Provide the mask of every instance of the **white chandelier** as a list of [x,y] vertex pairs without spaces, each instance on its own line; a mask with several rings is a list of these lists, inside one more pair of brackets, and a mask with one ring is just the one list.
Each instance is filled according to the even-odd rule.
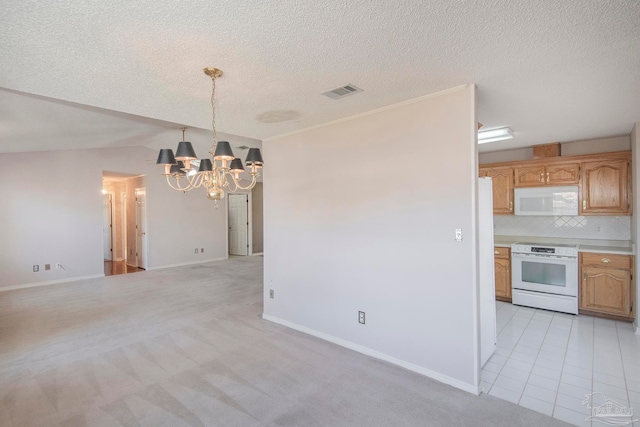
[[225,197],[225,191],[249,190],[255,186],[260,169],[263,165],[260,149],[256,148],[249,149],[245,163],[249,169],[248,173],[251,177],[251,182],[246,186],[240,186],[240,174],[245,171],[241,159],[235,157],[228,141],[217,141],[215,122],[215,78],[222,76],[223,72],[216,68],[205,68],[204,73],[212,78],[212,92],[211,96],[212,116],[213,144],[210,152],[213,160],[206,158],[198,160],[191,142],[184,141],[184,127],[183,130],[183,139],[178,145],[175,156],[172,149],[161,149],[156,164],[164,165],[164,172],[169,186],[175,190],[182,191],[189,191],[195,188],[204,187],[208,198],[217,202]]

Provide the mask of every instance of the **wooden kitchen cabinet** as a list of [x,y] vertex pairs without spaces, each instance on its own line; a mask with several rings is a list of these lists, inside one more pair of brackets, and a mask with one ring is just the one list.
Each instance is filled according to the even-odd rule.
[[582,162],[582,173],[580,211],[580,215],[630,215],[631,211],[630,202],[630,194],[629,159],[624,159],[603,161]]
[[580,163],[563,163],[565,164],[542,165],[514,167],[514,187],[531,187],[550,186],[573,185],[578,184],[580,180]]
[[494,247],[495,290],[496,300],[511,302],[512,297],[511,288],[511,269],[510,248],[506,247]]
[[622,255],[587,253],[580,253],[580,275],[581,281],[579,301],[580,300],[580,314],[590,314],[620,320],[632,321],[635,316],[633,306],[635,292],[633,280],[633,256],[627,255]]
[[513,168],[509,167],[497,167],[495,168],[480,168],[479,173],[480,177],[486,176],[492,178],[493,208],[494,214],[513,214]]
[[548,158],[484,164],[480,165],[480,175],[493,177],[494,207],[494,214],[513,214],[513,188],[533,187],[579,185],[579,215],[631,215],[631,152],[627,151],[613,152]]

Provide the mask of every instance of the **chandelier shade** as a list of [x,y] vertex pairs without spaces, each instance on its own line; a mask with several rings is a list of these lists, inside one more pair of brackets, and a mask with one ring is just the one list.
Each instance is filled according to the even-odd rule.
[[[182,128],[183,137],[179,144],[175,153],[170,149],[160,149],[156,164],[164,166],[164,174],[168,184],[172,189],[185,192],[202,186],[206,192],[206,196],[216,204],[225,197],[225,191],[250,190],[256,185],[259,174],[259,169],[263,167],[263,161],[260,150],[256,148],[250,148],[246,159],[247,172],[240,159],[235,157],[228,141],[217,141],[215,122],[215,91],[216,79],[223,75],[222,71],[216,68],[205,68],[204,73],[212,79],[212,92],[211,96],[213,143],[210,152],[212,158],[200,159],[197,171],[191,165],[198,165],[198,159],[192,144],[184,139],[184,133],[186,128]],[[240,185],[242,173],[247,173],[250,177],[250,183],[245,186]]]
[[225,141],[219,141],[216,147],[213,158],[216,160],[233,160],[235,157],[230,146],[229,142]]
[[250,148],[245,162],[247,166],[251,166],[262,167],[263,163],[263,161],[260,150],[256,148]]
[[180,161],[173,165],[172,164],[170,170],[170,174],[175,175],[185,175],[185,172],[182,170],[186,167],[185,166],[184,162]]
[[213,166],[211,160],[209,159],[201,159],[200,161],[200,165],[198,171],[199,172],[204,172],[211,171],[213,170]]
[[197,159],[197,156],[191,142],[185,141],[180,141],[177,150],[174,157],[178,160],[193,160]]
[[244,167],[243,167],[241,159],[237,158],[234,158],[231,163],[230,166],[230,172],[233,173],[240,173],[245,171]]
[[176,160],[174,156],[173,150],[169,149],[161,149],[159,153],[159,155],[156,164],[165,165],[169,164],[172,165],[176,164]]

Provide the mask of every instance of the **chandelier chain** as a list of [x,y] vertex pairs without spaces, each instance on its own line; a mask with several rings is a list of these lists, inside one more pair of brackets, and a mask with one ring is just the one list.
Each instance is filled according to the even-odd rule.
[[217,135],[215,123],[216,116],[215,103],[216,78],[212,76],[212,92],[211,96],[212,116],[212,121],[213,141],[212,152],[216,150],[215,149],[217,142]]

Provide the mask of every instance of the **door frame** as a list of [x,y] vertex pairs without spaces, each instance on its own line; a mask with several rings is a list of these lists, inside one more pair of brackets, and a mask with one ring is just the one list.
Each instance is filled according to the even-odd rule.
[[[115,214],[115,202],[114,204],[115,193],[108,191],[103,193],[103,204],[104,202],[105,196],[109,196],[109,216],[110,214],[109,234],[110,258],[105,258],[105,260],[110,261],[115,261],[114,244],[115,236],[114,238],[115,222],[116,221]],[[103,250],[104,248],[104,239],[103,241]],[[104,232],[103,234],[103,240],[104,238]],[[104,228],[104,222],[103,225]]]
[[121,232],[122,230],[122,248],[123,260],[126,261],[128,260],[128,255],[127,232],[127,195],[126,191],[121,194],[121,209],[122,227]]
[[[148,233],[147,210],[147,206],[146,187],[138,187],[134,189],[135,203],[135,221],[136,225],[135,242],[136,251],[135,262],[135,267],[141,268],[146,270],[148,263],[147,256],[148,258]],[[141,238],[142,242],[139,249],[138,244],[138,231],[140,227],[138,223],[138,211],[139,207],[137,198],[139,193],[143,193],[145,198],[143,208],[140,214],[141,222],[143,226],[144,232]],[[141,258],[142,263],[138,262]],[[143,254],[140,258],[139,254]]]
[[[247,240],[248,248],[247,252],[247,256],[251,256],[253,252],[252,235],[252,228],[253,224],[252,217],[252,213],[253,209],[252,204],[252,193],[249,189],[248,191],[243,191],[229,192],[227,196],[236,195],[247,195],[247,223],[248,221]],[[227,259],[230,255],[229,250],[229,197],[225,198],[226,202],[225,204],[226,212],[225,219],[226,241],[226,245]]]

